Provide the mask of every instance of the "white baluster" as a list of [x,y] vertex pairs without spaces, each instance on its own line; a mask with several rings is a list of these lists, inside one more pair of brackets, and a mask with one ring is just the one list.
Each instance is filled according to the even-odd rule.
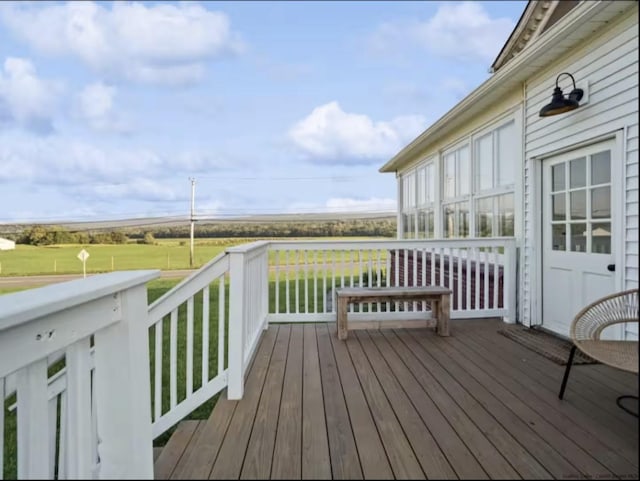
[[85,479],[90,477],[92,464],[91,454],[91,389],[90,364],[90,351],[89,338],[71,344],[66,350],[67,394],[68,398],[67,407],[68,440],[67,449],[67,474],[69,478],[78,479]]
[[17,430],[18,452],[18,479],[40,479],[47,478],[49,471],[49,455],[48,436],[44,434],[48,426],[47,365],[46,358],[35,362],[17,371]]
[[210,309],[210,287],[208,284],[203,291],[203,303],[202,326],[202,351],[201,355],[202,363],[202,378],[201,385],[203,386],[209,381],[209,353],[210,349],[209,344]]

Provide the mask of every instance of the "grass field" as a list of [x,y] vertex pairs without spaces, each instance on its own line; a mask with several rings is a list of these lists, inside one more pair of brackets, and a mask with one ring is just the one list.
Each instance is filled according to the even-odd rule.
[[[23,245],[17,245],[15,250],[0,251],[0,276],[15,276],[49,274],[81,274],[83,270],[82,262],[76,257],[83,248],[90,254],[86,262],[87,273],[110,272],[114,270],[145,269],[158,269],[165,270],[190,268],[189,261],[189,239],[157,240],[155,245],[136,244],[110,245],[103,244],[89,245],[59,245],[38,247]],[[194,267],[198,268],[231,246],[255,241],[260,239],[219,238],[221,239],[197,239],[194,248]],[[339,240],[374,239],[372,238],[342,238],[317,238],[312,240]],[[293,263],[295,259],[288,259],[288,263]]]

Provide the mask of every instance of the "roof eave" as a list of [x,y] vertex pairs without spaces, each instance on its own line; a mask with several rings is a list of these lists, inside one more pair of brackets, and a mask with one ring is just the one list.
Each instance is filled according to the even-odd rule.
[[[557,45],[559,37],[564,36],[567,30],[575,32],[585,27],[587,19],[610,7],[623,4],[633,5],[637,2],[585,2],[571,11],[556,24],[553,29],[547,31],[534,43],[528,46],[516,57],[485,81],[393,157],[378,170],[382,173],[395,172],[413,159],[418,151],[424,149],[431,143],[435,142],[440,136],[458,126],[453,121],[463,113],[468,117],[474,114],[481,102],[485,104],[498,98],[502,93],[497,87],[503,86],[508,82],[522,82],[542,67],[536,67],[534,61],[547,54],[551,46]],[[571,48],[581,40],[577,40],[570,45],[566,45],[562,47],[566,50]]]

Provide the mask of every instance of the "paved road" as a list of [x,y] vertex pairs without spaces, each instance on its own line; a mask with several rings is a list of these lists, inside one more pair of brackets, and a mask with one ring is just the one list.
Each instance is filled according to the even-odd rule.
[[[36,287],[49,284],[63,282],[84,277],[80,274],[65,274],[63,275],[48,275],[22,276],[0,277],[0,288],[9,288]],[[160,278],[183,278],[190,274],[193,270],[187,269],[182,270],[175,270],[161,271]]]

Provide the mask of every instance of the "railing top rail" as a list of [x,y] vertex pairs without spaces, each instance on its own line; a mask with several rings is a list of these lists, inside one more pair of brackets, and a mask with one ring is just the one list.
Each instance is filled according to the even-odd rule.
[[360,246],[366,246],[370,248],[388,248],[392,247],[403,248],[421,248],[429,246],[459,247],[459,248],[479,246],[484,247],[496,246],[497,247],[510,245],[516,242],[514,237],[500,237],[498,238],[470,238],[442,239],[379,239],[371,240],[367,239],[357,240],[297,240],[293,241],[279,240],[274,240],[269,242],[269,248],[273,250],[279,250],[295,248],[318,248],[327,247],[333,249],[356,249]]
[[244,253],[249,252],[253,250],[262,248],[266,247],[274,241],[262,240],[253,242],[230,247],[225,250],[225,252],[230,253]]
[[64,310],[147,282],[160,276],[160,270],[136,270],[134,271],[123,271],[94,275],[83,279],[79,279],[0,296],[0,332],[26,322]]
[[177,307],[188,298],[212,282],[218,277],[228,271],[229,265],[228,256],[226,252],[222,252],[213,259],[196,271],[192,273],[171,289],[162,296],[154,301],[149,307],[149,317],[148,322],[152,325],[161,317],[165,315],[173,309]]

